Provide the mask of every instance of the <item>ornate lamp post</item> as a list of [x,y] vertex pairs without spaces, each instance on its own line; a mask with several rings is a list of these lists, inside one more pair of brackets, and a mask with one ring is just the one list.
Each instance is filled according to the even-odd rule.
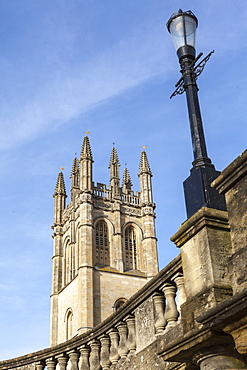
[[187,103],[194,158],[190,176],[184,182],[185,201],[188,219],[191,216],[202,207],[207,207],[222,210],[226,210],[224,197],[209,185],[221,173],[215,170],[214,166],[207,154],[206,144],[205,140],[198,96],[197,78],[202,72],[206,63],[214,51],[210,53],[196,65],[197,61],[202,57],[202,52],[196,58],[195,43],[196,30],[198,25],[198,21],[195,15],[190,11],[183,12],[181,9],[171,16],[167,23],[168,30],[171,34],[180,64],[182,76],[175,86],[176,88],[170,98],[178,94],[186,93]]

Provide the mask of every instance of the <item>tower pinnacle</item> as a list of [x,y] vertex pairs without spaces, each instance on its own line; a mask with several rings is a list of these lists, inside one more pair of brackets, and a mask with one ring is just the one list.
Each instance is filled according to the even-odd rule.
[[149,164],[146,152],[144,151],[142,151],[140,160],[139,173],[139,177],[142,174],[146,173],[151,175],[152,176],[151,170]]
[[120,164],[116,148],[114,147],[113,146],[110,158],[109,168],[110,170],[110,185],[112,189],[114,195],[119,195],[120,179],[119,174],[119,170]]
[[129,172],[129,171],[126,167],[124,170],[123,179],[123,183],[122,181],[124,191],[126,189],[131,190],[131,186],[133,185],[131,179]]
[[141,202],[142,206],[149,205],[153,203],[152,190],[152,186],[151,181],[152,173],[149,164],[146,152],[142,151],[140,160],[139,173],[138,175],[140,180],[140,184]]
[[92,190],[92,167],[93,159],[89,139],[87,136],[85,136],[83,142],[80,158],[80,187],[82,191],[91,192]]
[[73,161],[71,175],[71,180],[72,178],[71,184],[71,188],[78,187],[79,187],[79,162],[78,158],[75,157]]
[[82,147],[81,152],[81,159],[88,159],[93,160],[92,155],[91,147],[90,144],[88,136],[85,136],[84,138]]
[[55,187],[54,196],[59,195],[65,195],[66,197],[66,193],[64,177],[62,172],[61,171],[58,175],[58,177],[57,182]]

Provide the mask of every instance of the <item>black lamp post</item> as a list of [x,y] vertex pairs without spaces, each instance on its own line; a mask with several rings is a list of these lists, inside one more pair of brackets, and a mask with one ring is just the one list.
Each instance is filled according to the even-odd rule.
[[184,182],[184,187],[187,216],[190,217],[202,207],[207,207],[222,210],[226,210],[224,196],[220,195],[210,184],[221,172],[215,170],[214,166],[207,154],[206,144],[204,135],[201,115],[198,97],[198,89],[196,80],[203,70],[206,63],[213,52],[209,53],[197,66],[196,63],[202,55],[202,52],[196,58],[195,43],[196,30],[198,25],[198,21],[195,15],[190,11],[183,12],[181,9],[171,16],[167,23],[168,30],[171,34],[180,64],[182,76],[175,86],[176,89],[170,98],[178,94],[186,93],[187,102],[191,133],[194,158],[193,165],[190,176]]

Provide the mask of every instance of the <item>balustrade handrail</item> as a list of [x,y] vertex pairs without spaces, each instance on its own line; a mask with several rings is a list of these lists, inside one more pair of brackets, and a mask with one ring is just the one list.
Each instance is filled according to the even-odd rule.
[[181,256],[179,255],[166,266],[154,277],[129,299],[124,305],[96,327],[67,341],[45,349],[16,358],[3,361],[0,361],[0,370],[12,369],[18,367],[30,365],[40,361],[44,361],[49,358],[54,357],[75,349],[103,335],[122,321],[129,315],[142,303],[150,297],[166,283],[171,281],[171,278],[177,273],[182,271],[182,267]]

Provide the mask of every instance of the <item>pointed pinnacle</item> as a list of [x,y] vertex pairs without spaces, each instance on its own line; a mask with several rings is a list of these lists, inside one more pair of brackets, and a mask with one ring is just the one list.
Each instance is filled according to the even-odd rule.
[[151,175],[152,174],[151,171],[148,160],[147,155],[145,151],[142,151],[140,161],[139,171],[139,175],[143,173],[147,173]]
[[85,136],[83,142],[81,153],[81,154],[80,158],[83,159],[88,159],[93,160],[92,155],[89,139],[87,136]]
[[75,157],[73,161],[72,167],[71,176],[74,175],[78,174],[79,172],[79,160]]
[[126,168],[124,169],[123,180],[123,185],[127,185],[125,186],[130,189],[133,184],[132,183],[131,178],[129,172],[130,171]]
[[114,147],[113,146],[110,158],[109,168],[112,166],[110,165],[115,165],[120,166],[120,164],[116,148]]
[[63,174],[61,171],[58,175],[58,177],[55,189],[54,195],[59,195],[57,194],[66,195],[65,183]]

